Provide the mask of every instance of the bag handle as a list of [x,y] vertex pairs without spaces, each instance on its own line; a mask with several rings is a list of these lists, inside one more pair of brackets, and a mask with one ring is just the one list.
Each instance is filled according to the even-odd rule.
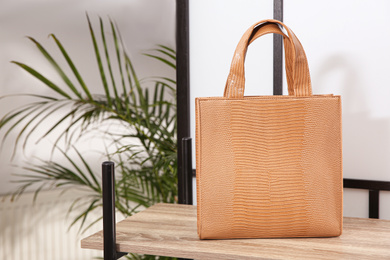
[[[263,35],[270,33],[276,33],[282,35],[284,39],[285,55],[286,70],[289,93],[289,95],[298,96],[312,96],[310,75],[306,56],[303,47],[293,32],[280,21],[270,19],[268,20],[264,20],[254,24],[245,32],[237,46],[233,57],[230,72],[226,84],[224,94],[224,98],[243,98],[244,94],[245,84],[244,65],[247,49],[250,43]],[[288,36],[281,31],[279,25],[284,27],[288,34]]]
[[280,28],[277,24],[271,23],[266,23],[255,28],[249,40],[249,45],[258,38],[262,36],[270,33],[274,33],[279,34],[284,37],[283,38],[285,51],[285,57],[286,61],[285,64],[287,73],[286,74],[287,76],[288,90],[291,95],[294,95],[293,82],[293,78],[291,77],[292,73],[292,68],[291,64],[287,61],[292,59],[291,55],[292,55],[291,45],[288,37]]

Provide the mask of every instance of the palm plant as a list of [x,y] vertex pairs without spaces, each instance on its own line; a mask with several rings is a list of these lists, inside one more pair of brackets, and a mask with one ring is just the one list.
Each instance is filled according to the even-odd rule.
[[[100,39],[96,34],[87,15],[89,29],[104,94],[94,94],[87,85],[61,42],[54,34],[50,35],[69,68],[67,72],[35,38],[29,37],[64,82],[60,85],[55,83],[30,66],[20,62],[11,61],[40,81],[53,92],[51,96],[28,94],[36,100],[8,113],[0,120],[0,130],[4,131],[3,141],[13,132],[18,131],[15,143],[14,154],[20,145],[24,150],[34,133],[42,133],[37,142],[51,135],[55,137],[51,153],[59,152],[63,159],[60,163],[52,158],[43,160],[38,163],[21,167],[24,173],[19,175],[20,188],[14,194],[15,198],[34,184],[36,196],[43,188],[68,187],[81,187],[91,191],[88,200],[76,199],[69,211],[77,207],[84,209],[74,220],[72,225],[79,223],[81,231],[87,229],[86,220],[92,211],[102,207],[101,194],[100,173],[94,171],[82,152],[76,148],[77,143],[84,138],[97,135],[106,142],[105,158],[116,162],[116,208],[125,216],[130,216],[143,207],[147,207],[159,202],[175,203],[177,195],[177,166],[175,81],[168,78],[155,78],[147,82],[139,79],[132,64],[117,26],[110,18],[109,23],[109,30],[106,31],[103,20],[99,19]],[[175,69],[175,51],[165,46],[159,45],[153,52],[146,55],[162,62]],[[52,125],[46,126],[54,118]],[[91,225],[100,220],[96,218]],[[134,255],[134,259],[142,259]]]

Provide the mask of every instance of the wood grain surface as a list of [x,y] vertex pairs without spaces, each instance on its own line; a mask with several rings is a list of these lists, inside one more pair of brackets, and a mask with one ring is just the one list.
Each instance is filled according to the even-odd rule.
[[[220,240],[199,240],[196,227],[196,206],[172,204],[157,204],[137,214],[122,221],[117,224],[117,251],[198,259],[320,259],[390,259],[390,221],[385,220],[354,218],[344,218],[343,234],[339,237],[331,238],[300,238],[278,239],[242,239]],[[91,249],[103,249],[102,230],[82,240],[81,247]]]

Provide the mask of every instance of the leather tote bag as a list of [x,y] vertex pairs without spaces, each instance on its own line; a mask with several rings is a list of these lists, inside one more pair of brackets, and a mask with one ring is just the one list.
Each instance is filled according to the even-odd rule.
[[[214,97],[196,98],[196,157],[197,179],[197,222],[198,234],[201,239],[306,237],[326,237],[339,236],[342,231],[342,158],[341,135],[341,96],[327,95],[313,95],[307,60],[303,47],[292,31],[279,20],[264,20],[253,25],[245,33],[239,42],[234,54],[223,97]],[[285,60],[289,95],[269,96],[245,96],[244,60],[249,44],[259,37],[270,32],[282,35],[284,40]],[[286,35],[281,28],[285,28]]]

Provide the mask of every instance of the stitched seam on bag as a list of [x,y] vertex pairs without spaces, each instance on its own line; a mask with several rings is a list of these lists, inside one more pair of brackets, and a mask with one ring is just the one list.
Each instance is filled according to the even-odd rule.
[[201,155],[201,149],[200,128],[201,130],[200,121],[200,104],[201,100],[197,98],[196,103],[197,103],[196,108],[196,116],[197,114],[196,121],[196,154],[197,158],[196,159],[197,165],[196,165],[198,173],[197,174],[197,200],[198,204],[197,207],[198,213],[197,211],[198,216],[197,219],[199,228],[198,233],[199,237],[201,234],[202,228],[202,224],[201,217],[202,219],[201,208],[202,203],[201,188],[201,184],[200,186],[201,178],[200,170],[201,168],[201,159],[200,161]]
[[343,226],[343,199],[343,184],[342,186],[343,180],[343,146],[342,137],[343,139],[342,132],[342,106],[341,99],[340,97],[338,101],[339,111],[339,120],[340,124],[338,136],[340,136],[340,151],[341,155],[340,162],[340,167],[341,177],[340,175],[341,182],[340,186],[341,192],[340,190],[341,196],[341,209],[339,213],[339,222],[341,226],[340,227],[340,235],[342,234]]
[[287,100],[312,99],[340,99],[340,96],[309,96],[305,97],[287,96],[280,96],[276,97],[272,96],[247,96],[243,98],[235,98],[215,97],[203,97],[198,99],[203,102],[208,101],[218,100],[235,101],[259,100],[279,100],[277,99],[283,100]]

